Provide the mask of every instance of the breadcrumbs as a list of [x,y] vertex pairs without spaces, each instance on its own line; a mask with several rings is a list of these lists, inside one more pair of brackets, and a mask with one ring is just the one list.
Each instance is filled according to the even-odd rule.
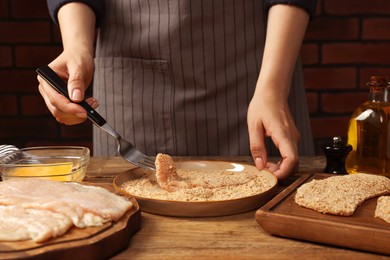
[[380,218],[389,223],[390,223],[390,196],[382,196],[378,198],[377,202],[377,206],[375,212],[375,217]]
[[202,170],[177,169],[177,174],[180,181],[189,185],[178,186],[171,192],[164,189],[157,183],[156,174],[152,171],[147,171],[139,178],[128,181],[122,185],[122,189],[131,194],[138,197],[162,200],[179,201],[193,202],[198,201],[219,201],[237,199],[255,195],[264,192],[272,187],[272,183],[263,176],[261,172],[246,171],[240,172],[234,172],[217,170],[201,169]]
[[298,205],[315,210],[322,213],[327,213],[331,214],[348,216],[352,215],[358,206],[368,199],[382,195],[390,194],[390,181],[387,177],[369,174],[358,173],[358,174],[338,176],[334,176],[321,180],[313,180],[305,184],[298,188],[295,198],[295,201]]

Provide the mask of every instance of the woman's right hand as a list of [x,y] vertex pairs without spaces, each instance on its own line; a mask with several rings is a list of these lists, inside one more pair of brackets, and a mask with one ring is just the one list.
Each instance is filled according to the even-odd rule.
[[[93,63],[93,55],[87,52],[81,53],[76,55],[74,52],[70,53],[65,51],[52,62],[48,65],[67,83],[70,100],[58,92],[48,84],[38,75],[39,87],[39,91],[43,98],[49,110],[58,122],[68,125],[72,125],[81,123],[85,121],[87,117],[87,114],[84,108],[79,105],[74,103],[84,100],[84,94],[92,80],[94,68]],[[90,104],[94,109],[98,107],[98,103],[97,100],[91,97],[86,99],[86,102]]]
[[[80,123],[86,120],[87,114],[84,108],[73,102],[80,102],[84,100],[85,91],[90,84],[92,80],[94,69],[94,52],[95,26],[96,18],[94,12],[88,5],[78,2],[71,2],[62,6],[59,10],[57,15],[60,27],[64,51],[53,61],[48,66],[59,75],[67,84],[70,100],[60,94],[42,79],[38,75],[39,86],[39,90],[48,108],[58,122],[68,125],[72,125]],[[90,104],[94,109],[98,107],[97,99],[89,98],[85,101]]]

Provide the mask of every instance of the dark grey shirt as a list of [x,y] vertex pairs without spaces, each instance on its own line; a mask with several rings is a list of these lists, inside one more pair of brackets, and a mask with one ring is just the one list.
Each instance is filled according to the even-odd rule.
[[[100,0],[47,0],[48,4],[49,11],[52,18],[58,24],[57,13],[60,7],[65,4],[71,2],[81,2],[91,7],[94,11],[97,18],[97,25],[99,25],[103,14],[103,9],[104,1]],[[317,2],[317,0],[265,0],[264,3],[264,10],[268,10],[272,5],[279,4],[284,4],[293,5],[302,8],[309,13],[312,18],[315,13]]]
[[[95,10],[99,25],[99,30],[96,45],[93,95],[100,101],[99,111],[116,130],[140,150],[152,156],[159,152],[180,156],[213,155],[231,156],[250,155],[249,141],[247,125],[247,109],[254,92],[261,67],[266,31],[266,13],[269,6],[286,1],[230,0],[119,0],[94,1],[83,1]],[[314,150],[301,68],[299,61],[294,72],[289,99],[290,109],[301,136],[298,152],[302,155],[313,155]],[[94,156],[116,156],[115,140],[99,129],[94,128]],[[302,3],[303,8],[313,13],[315,1],[287,1],[290,5]],[[54,18],[59,7],[68,1],[48,1],[51,12]],[[277,155],[271,143],[267,139],[269,155]]]

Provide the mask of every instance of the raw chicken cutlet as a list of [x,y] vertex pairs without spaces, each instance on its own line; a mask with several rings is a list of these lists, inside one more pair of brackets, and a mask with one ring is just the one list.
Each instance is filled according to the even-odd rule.
[[229,172],[222,170],[198,169],[199,170],[191,169],[176,169],[173,159],[168,155],[159,153],[156,157],[156,179],[158,184],[164,189],[170,192],[177,190],[179,188],[185,189],[200,188],[204,188],[209,189],[238,186],[250,182],[259,176],[254,174],[244,173]]
[[132,207],[132,203],[123,197],[116,195],[101,187],[88,186],[77,183],[68,183],[45,180],[33,179],[24,180],[16,179],[11,179],[6,181],[0,182],[0,205],[19,205],[25,208],[45,209],[66,215],[71,219],[74,225],[80,228],[88,226],[97,226],[112,220],[117,221],[128,209]]
[[[107,222],[119,220],[133,205],[130,201],[123,197],[110,192],[104,188],[84,185],[77,183],[69,183],[46,180],[34,179],[10,179],[0,183],[0,240],[5,241],[11,241],[29,239],[37,242],[41,242],[46,240],[63,234],[73,225],[79,228],[84,228],[90,226],[100,226]],[[17,228],[13,227],[14,224]]]
[[72,226],[72,221],[67,216],[48,210],[23,208],[23,207],[11,205],[13,206],[0,206],[0,241],[18,241],[31,239],[35,242],[42,242],[55,237],[65,234]]
[[175,190],[178,187],[184,187],[184,188],[188,186],[188,184],[186,183],[178,176],[176,168],[173,160],[169,155],[160,153],[156,156],[155,162],[156,170],[156,179],[158,184],[164,189],[171,192]]

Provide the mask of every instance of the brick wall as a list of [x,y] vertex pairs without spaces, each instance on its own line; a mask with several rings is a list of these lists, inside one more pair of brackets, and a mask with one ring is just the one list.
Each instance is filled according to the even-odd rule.
[[[317,154],[321,153],[320,145],[334,136],[346,137],[348,120],[354,109],[366,100],[368,92],[365,83],[369,76],[375,74],[390,75],[390,0],[319,0],[317,14],[314,20],[310,23],[301,52],[303,61],[308,103],[311,117],[311,123],[316,144]],[[88,121],[78,126],[65,126],[57,123],[48,111],[37,89],[35,68],[48,63],[60,53],[61,49],[60,35],[57,27],[53,25],[48,14],[45,0],[0,0],[0,144],[14,144],[20,147],[43,145],[81,145],[91,147],[91,136],[92,124]]]
[[390,75],[390,1],[386,0],[319,0],[316,17],[309,25],[301,52],[304,65],[304,72],[308,103],[310,112],[312,128],[316,144],[317,153],[321,153],[320,145],[334,136],[340,136],[346,140],[346,136],[349,118],[355,109],[368,98],[368,89],[365,85],[370,75]]
[[47,12],[46,0],[0,0],[0,121],[0,144],[13,144],[19,147],[46,145],[80,145],[92,148],[91,141],[92,124],[88,122],[75,126],[66,126],[58,123],[51,115],[38,91],[35,69],[52,61],[62,50],[59,30],[52,22]]

